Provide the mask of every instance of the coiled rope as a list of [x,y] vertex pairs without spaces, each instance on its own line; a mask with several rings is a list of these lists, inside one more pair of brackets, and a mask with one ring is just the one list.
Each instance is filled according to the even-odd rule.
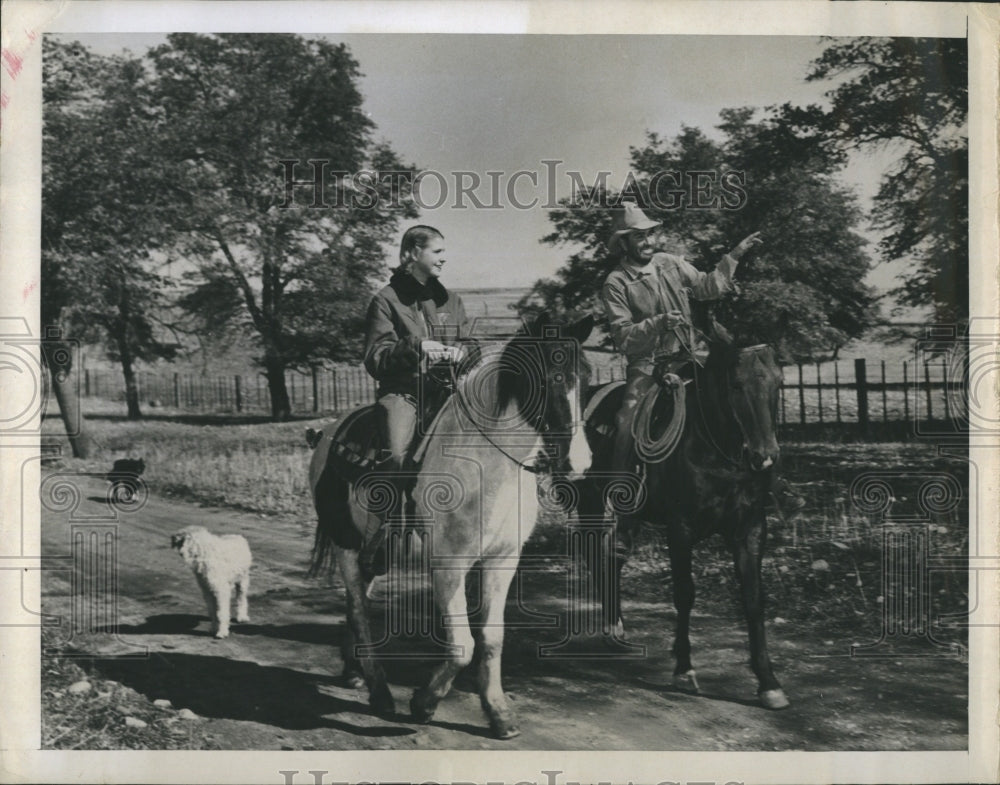
[[[686,421],[685,390],[685,382],[676,374],[665,374],[662,384],[657,384],[655,390],[651,390],[639,401],[632,425],[631,432],[636,452],[641,460],[646,463],[658,463],[667,459],[678,445],[683,434]],[[673,411],[671,419],[661,436],[655,438],[651,435],[653,415],[660,395],[670,389],[673,399]]]

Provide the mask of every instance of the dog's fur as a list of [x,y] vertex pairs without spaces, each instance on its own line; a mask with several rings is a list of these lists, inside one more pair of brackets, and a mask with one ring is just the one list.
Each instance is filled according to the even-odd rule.
[[240,535],[213,535],[202,526],[183,528],[172,536],[171,543],[193,572],[205,599],[212,622],[212,632],[216,638],[226,638],[229,633],[231,600],[235,599],[237,608],[235,622],[249,622],[248,607],[249,575],[252,559],[251,552],[246,539]]
[[311,449],[315,448],[322,438],[323,434],[323,429],[318,430],[311,427],[308,427],[306,431],[306,440],[308,445]]
[[111,471],[108,476],[108,479],[113,479],[117,476],[122,474],[139,476],[143,474],[145,469],[144,458],[135,459],[126,458],[116,460]]

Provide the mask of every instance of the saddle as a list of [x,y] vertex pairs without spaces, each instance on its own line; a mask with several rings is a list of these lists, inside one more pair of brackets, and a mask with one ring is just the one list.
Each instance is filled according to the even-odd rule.
[[[362,476],[376,469],[381,460],[384,446],[377,420],[376,404],[367,404],[353,410],[345,416],[331,436],[329,459],[335,462],[338,472],[350,482],[355,482]],[[420,419],[421,423],[418,432],[423,435],[412,444],[409,452],[411,461],[417,468],[421,461],[429,438],[442,414],[449,396],[444,396],[425,407]],[[308,429],[307,440],[312,447],[323,437],[322,431]]]
[[332,436],[329,453],[329,459],[335,461],[340,474],[350,481],[355,481],[364,474],[374,469],[377,464],[382,448],[382,441],[377,424],[375,404],[367,404],[352,411],[340,422]]
[[[678,382],[686,383],[694,378],[694,365],[690,358],[668,358],[656,364],[652,376],[656,383],[651,385],[636,407],[636,413],[644,409],[647,413],[648,436],[660,437],[675,418],[674,396],[669,394],[660,395],[661,391],[670,392]],[[616,381],[593,389],[584,411],[585,432],[595,455],[609,455],[616,430],[615,420],[624,398],[626,382]]]

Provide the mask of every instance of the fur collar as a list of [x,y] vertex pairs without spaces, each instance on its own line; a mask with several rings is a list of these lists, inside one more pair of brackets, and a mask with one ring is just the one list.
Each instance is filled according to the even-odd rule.
[[429,277],[427,283],[422,285],[408,272],[398,269],[393,272],[389,284],[395,291],[401,303],[406,306],[433,299],[435,307],[439,308],[449,301],[449,293],[436,277]]

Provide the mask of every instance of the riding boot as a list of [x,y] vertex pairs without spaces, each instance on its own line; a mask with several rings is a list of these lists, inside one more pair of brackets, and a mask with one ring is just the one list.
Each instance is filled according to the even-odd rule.
[[412,395],[390,393],[380,397],[377,402],[377,408],[383,447],[382,457],[375,472],[392,488],[381,487],[379,492],[391,492],[391,497],[388,505],[378,505],[381,509],[377,522],[377,528],[368,527],[358,558],[362,572],[368,578],[388,572],[387,544],[389,523],[400,519],[405,509],[404,500],[408,480],[401,474],[408,465],[408,453],[415,433],[417,418],[416,402]]
[[612,472],[627,474],[632,474],[637,470],[638,459],[634,449],[634,440],[631,434],[630,425],[622,422],[623,417],[619,417],[618,425],[615,434],[611,463]]
[[367,579],[386,574],[388,570],[388,534],[390,526],[390,521],[398,521],[405,508],[404,502],[405,488],[398,476],[392,476],[389,480],[393,487],[392,499],[388,507],[377,519],[377,526],[369,528],[365,533],[363,543],[358,558],[363,575]]

